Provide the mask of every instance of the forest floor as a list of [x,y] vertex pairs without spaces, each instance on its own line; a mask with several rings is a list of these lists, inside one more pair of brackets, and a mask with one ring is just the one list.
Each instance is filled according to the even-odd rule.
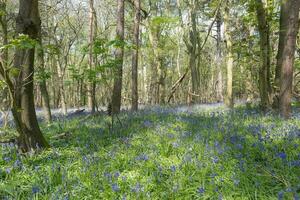
[[285,121],[271,114],[262,114],[257,108],[247,108],[240,106],[231,111],[219,106],[202,106],[186,107],[158,107],[142,110],[136,113],[124,112],[119,116],[120,122],[116,119],[112,131],[110,127],[111,118],[104,115],[95,116],[83,115],[66,118],[57,118],[51,125],[41,124],[42,129],[52,148],[41,153],[25,156],[20,156],[13,145],[2,145],[0,152],[0,199],[136,199],[290,199],[299,199],[300,195],[300,123],[299,110],[295,110],[295,115],[291,120]]

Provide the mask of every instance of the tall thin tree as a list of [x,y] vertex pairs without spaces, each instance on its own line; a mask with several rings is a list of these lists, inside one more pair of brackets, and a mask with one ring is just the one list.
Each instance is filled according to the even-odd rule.
[[118,0],[117,3],[117,23],[116,38],[119,42],[120,45],[117,48],[115,54],[115,58],[117,62],[117,63],[114,76],[114,82],[111,107],[112,105],[112,114],[117,114],[120,112],[121,106],[121,99],[122,87],[123,67],[124,47],[124,0]]
[[141,13],[140,8],[141,10],[141,4],[140,0],[135,0],[134,3],[135,10],[134,29],[134,34],[133,32],[134,39],[135,49],[134,47],[132,58],[132,109],[133,111],[137,111],[138,109],[138,67],[139,47],[139,37],[140,27]]
[[255,3],[257,20],[258,22],[258,27],[260,38],[260,48],[261,66],[259,76],[259,87],[261,102],[261,106],[263,110],[265,110],[270,107],[271,103],[271,94],[272,92],[270,76],[271,76],[270,70],[271,66],[271,56],[270,35],[270,30],[269,23],[267,18],[267,14],[268,14],[265,8],[265,6],[262,0],[256,0]]
[[233,56],[233,51],[232,36],[230,32],[230,10],[229,8],[232,2],[231,0],[227,0],[226,2],[224,16],[224,30],[226,42],[227,52],[226,60],[227,64],[227,83],[226,96],[225,103],[228,107],[232,108],[234,106],[233,93],[233,67],[234,63]]
[[[94,68],[94,64],[95,66],[94,59],[93,49],[94,47],[94,42],[96,35],[97,22],[96,21],[96,12],[94,6],[94,0],[89,0],[90,11],[90,21],[89,28],[90,26],[89,39],[89,65],[91,72]],[[96,88],[95,77],[92,77],[89,84],[88,93],[88,104],[91,111],[93,113],[95,112],[96,98]]]
[[222,44],[222,38],[221,31],[222,21],[221,12],[219,11],[217,15],[216,25],[217,27],[217,53],[216,57],[217,71],[217,82],[216,86],[217,100],[219,101],[223,101],[223,85],[222,68]]
[[280,24],[281,32],[280,36],[282,41],[282,45],[278,52],[282,53],[278,56],[279,62],[278,60],[280,71],[280,83],[279,104],[280,112],[283,117],[289,118],[291,114],[291,101],[292,95],[293,73],[295,54],[296,40],[299,29],[299,18],[300,0],[282,0],[281,7],[281,17]]

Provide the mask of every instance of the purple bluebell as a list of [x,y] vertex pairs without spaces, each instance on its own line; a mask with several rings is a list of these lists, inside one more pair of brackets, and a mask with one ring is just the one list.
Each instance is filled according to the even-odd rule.
[[284,160],[288,157],[287,156],[285,152],[281,152],[277,154],[277,157],[282,158],[280,159]]
[[197,190],[198,193],[202,195],[203,193],[204,195],[205,191],[204,187],[199,187]]
[[235,186],[239,185],[240,181],[241,180],[235,179],[233,180],[234,184],[235,185],[237,185]]
[[112,186],[111,186],[113,191],[115,192],[119,192],[120,190],[120,189],[117,183],[113,183]]
[[34,186],[32,188],[32,193],[34,194],[39,193],[40,189],[38,188],[40,187]]
[[176,166],[174,165],[173,164],[170,168],[172,172],[175,172],[176,170]]
[[152,122],[148,120],[147,120],[143,122],[143,125],[148,128],[152,126]]
[[114,177],[117,178],[120,176],[120,172],[115,172]]
[[144,154],[140,154],[136,159],[137,160],[144,161],[148,161],[149,159],[148,155],[147,155],[143,153]]
[[284,198],[284,191],[279,191],[278,194],[278,200],[283,200]]

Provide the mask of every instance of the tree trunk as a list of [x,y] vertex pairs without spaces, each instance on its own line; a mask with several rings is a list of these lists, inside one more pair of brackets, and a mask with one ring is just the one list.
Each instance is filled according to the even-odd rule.
[[278,55],[278,62],[280,66],[281,71],[280,76],[280,85],[279,102],[279,106],[281,115],[285,118],[289,118],[291,114],[291,101],[292,95],[293,73],[293,69],[295,56],[296,40],[298,32],[299,26],[299,18],[300,0],[288,0],[282,2],[281,9],[281,16],[280,35],[282,42],[282,49],[279,50],[279,53],[283,53]]
[[217,16],[217,56],[216,60],[217,62],[217,83],[216,87],[217,99],[219,101],[223,101],[223,85],[222,68],[222,56],[221,41],[222,43],[221,30],[222,22],[220,10]]
[[[35,51],[34,47],[29,49],[16,49],[14,63],[14,67],[20,70],[18,76],[14,77],[13,83],[13,87],[11,91],[12,95],[12,112],[17,130],[19,134],[18,141],[19,149],[24,152],[27,152],[33,149],[50,147],[49,146],[42,134],[38,124],[34,103],[33,87],[34,65],[34,57]],[[19,13],[16,22],[17,33],[28,35],[31,39],[38,40],[38,36],[41,23],[38,8],[38,0],[19,0]]]
[[[47,123],[51,123],[52,121],[51,111],[50,104],[50,100],[48,92],[47,87],[46,81],[44,77],[42,77],[42,80],[39,80],[39,87],[41,92],[43,109],[44,113],[44,116]],[[39,47],[37,51],[38,57],[38,67],[42,74],[45,70],[44,53],[44,52],[42,44],[42,40],[41,31],[39,31]]]
[[196,26],[197,26],[196,17],[196,13],[195,2],[193,2],[193,5],[190,5],[189,12],[189,20],[191,24],[191,27],[189,31],[189,42],[186,42],[188,48],[189,60],[189,66],[191,70],[192,86],[192,93],[197,95],[191,97],[191,102],[194,103],[198,101],[199,97],[196,96],[199,95],[199,72],[197,68],[198,67],[197,62],[197,51],[198,45],[197,47],[198,41],[198,32]]
[[59,88],[59,98],[61,105],[62,112],[66,117],[67,113],[67,105],[65,93],[64,78],[63,68],[60,60],[60,56],[58,56],[57,63],[57,70],[59,82],[58,84]]
[[135,3],[135,11],[134,30],[134,40],[135,48],[133,52],[132,59],[132,111],[137,111],[138,109],[138,65],[139,47],[139,43],[140,21],[141,17],[140,8],[140,0],[135,0],[134,5]]
[[[95,26],[96,24],[96,12],[94,8],[94,0],[89,0],[90,12],[90,22],[89,45],[89,64],[90,70],[93,70],[94,68],[94,57],[93,50],[94,42],[96,35],[96,30],[95,30],[97,26]],[[94,79],[97,77],[93,77],[92,80],[89,80],[88,93],[88,104],[92,114],[93,113],[95,112],[95,105],[96,97],[95,99],[96,88],[96,84]]]
[[227,82],[226,97],[225,102],[226,106],[230,107],[231,109],[234,105],[233,94],[233,64],[234,64],[232,48],[232,38],[229,27],[230,27],[230,17],[229,19],[230,14],[229,11],[230,1],[228,0],[226,4],[224,16],[224,29],[226,42],[227,50],[227,57],[226,55],[227,63]]
[[258,23],[258,28],[260,36],[260,50],[261,54],[260,55],[262,64],[261,65],[259,76],[259,86],[261,102],[261,106],[263,110],[265,110],[269,108],[271,103],[271,92],[272,94],[271,88],[270,77],[271,57],[270,36],[270,30],[267,18],[267,14],[265,9],[262,0],[256,0],[255,4]]
[[[112,98],[112,114],[117,114],[120,112],[121,106],[121,100],[122,86],[123,66],[124,46],[122,45],[122,46],[117,48],[116,50],[115,57],[117,61],[116,72],[114,75],[114,84]],[[117,11],[118,16],[117,17],[117,40],[120,40],[120,42],[124,42],[124,0],[118,0],[117,2],[118,6]]]
[[[0,15],[0,23],[2,30],[3,33],[2,38],[3,45],[7,45],[8,43],[8,29],[7,25],[6,8],[6,1],[0,1],[0,12],[2,12],[5,14]],[[8,49],[3,49],[2,51],[1,49],[0,55],[2,59],[4,67],[7,67],[8,57]]]

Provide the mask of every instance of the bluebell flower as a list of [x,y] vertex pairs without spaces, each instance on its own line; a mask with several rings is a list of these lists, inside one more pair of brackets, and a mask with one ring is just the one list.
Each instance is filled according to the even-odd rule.
[[70,199],[69,196],[65,196],[64,199],[65,200],[69,200]]
[[104,174],[104,178],[105,176],[109,182],[110,180],[111,182],[112,176],[109,172],[105,172]]
[[147,120],[143,122],[143,125],[148,128],[152,126],[152,122],[148,120]]
[[115,192],[119,192],[120,190],[120,189],[117,183],[113,183],[112,186],[112,190]]
[[222,194],[219,194],[218,199],[218,200],[222,200],[223,199]]
[[134,188],[131,189],[131,191],[137,193],[143,190],[142,185],[139,183],[137,183]]
[[278,157],[284,160],[288,157],[287,156],[285,152],[281,152],[277,154]]
[[300,160],[294,160],[296,161],[291,161],[290,164],[290,166],[295,167],[300,167]]
[[214,164],[218,163],[219,160],[218,157],[214,157],[213,156],[212,161]]
[[9,156],[5,156],[4,158],[3,156],[3,160],[6,162],[8,162],[12,160],[13,159]]
[[178,148],[180,146],[177,142],[173,142],[172,145],[174,148]]
[[172,172],[175,172],[176,170],[176,166],[172,165],[170,168]]
[[7,174],[10,174],[11,173],[11,169],[10,168],[6,168],[6,170],[5,170]]
[[184,162],[186,162],[187,163],[192,161],[192,156],[189,154],[188,154],[184,156]]
[[291,189],[290,187],[286,189],[286,192],[292,192],[292,187]]
[[39,193],[40,189],[38,188],[40,187],[34,186],[32,188],[32,193],[34,194]]
[[148,155],[144,154],[140,154],[136,159],[137,160],[146,161],[150,160],[149,159]]
[[284,191],[279,191],[278,194],[278,200],[283,200],[284,198]]
[[242,150],[243,149],[243,145],[239,143],[239,144],[236,145],[236,146],[238,150]]
[[197,190],[198,193],[202,195],[203,194],[205,193],[205,189],[203,187],[199,187]]
[[124,183],[127,179],[127,177],[126,176],[122,176],[122,181],[124,181]]
[[115,172],[114,177],[117,178],[120,176],[120,172]]
[[235,179],[233,180],[234,184],[235,185],[237,185],[235,186],[239,185],[240,181],[241,180]]
[[22,162],[18,159],[14,162],[14,167],[16,168],[20,168],[22,166]]

